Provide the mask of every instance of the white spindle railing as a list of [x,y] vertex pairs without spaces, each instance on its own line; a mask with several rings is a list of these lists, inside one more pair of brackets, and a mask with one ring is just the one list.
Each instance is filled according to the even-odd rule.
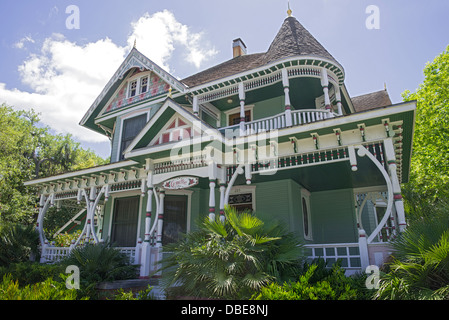
[[[49,245],[47,242],[42,248],[42,257],[41,262],[47,262],[51,263],[58,262],[64,258],[70,255],[70,253],[76,246],[64,247],[56,247],[53,245]],[[114,247],[115,249],[128,256],[129,260],[131,264],[140,264],[141,248],[141,243],[140,239],[136,246],[137,247]]]
[[254,134],[260,132],[272,130],[280,129],[285,127],[285,114],[283,113],[275,116],[271,117],[264,118],[249,122],[245,124],[245,127],[247,134]]
[[57,262],[69,255],[71,248],[72,247],[57,247],[47,246],[43,255],[43,257],[46,261],[47,262]]
[[338,260],[342,260],[342,268],[346,269],[349,273],[361,270],[361,258],[358,243],[336,243],[334,244],[310,244],[303,246],[310,252],[307,256],[309,261],[310,262],[315,259],[321,258],[328,262],[334,263]]

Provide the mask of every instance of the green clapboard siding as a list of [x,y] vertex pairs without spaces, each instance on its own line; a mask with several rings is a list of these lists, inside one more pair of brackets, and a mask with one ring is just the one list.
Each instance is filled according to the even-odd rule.
[[345,189],[341,190],[337,190],[318,192],[312,193],[311,198],[312,225],[313,233],[313,242],[318,243],[349,243],[358,241],[357,237],[355,215],[354,208],[353,193],[352,189]]

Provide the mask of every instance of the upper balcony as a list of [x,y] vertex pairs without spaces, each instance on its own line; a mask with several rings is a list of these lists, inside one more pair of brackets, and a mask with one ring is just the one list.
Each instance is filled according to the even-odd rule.
[[242,126],[242,131],[239,130],[241,126],[240,124],[219,128],[219,131],[224,135],[231,134],[234,136],[239,136],[243,133],[245,135],[250,135],[294,126],[299,126],[324,120],[340,116],[339,114],[332,111],[312,109],[303,109],[301,110],[295,110],[291,111],[291,125],[289,125],[286,116],[288,117],[285,112],[273,116],[255,120],[254,121],[246,122]]

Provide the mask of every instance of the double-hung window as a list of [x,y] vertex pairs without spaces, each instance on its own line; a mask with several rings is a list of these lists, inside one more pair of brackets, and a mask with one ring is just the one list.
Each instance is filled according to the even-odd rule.
[[133,140],[138,135],[145,125],[147,121],[147,113],[131,118],[123,120],[123,127],[121,141],[119,160],[124,160],[124,155],[123,153]]
[[140,80],[140,94],[145,93],[148,91],[148,76],[144,77],[143,76]]
[[137,80],[133,80],[130,84],[129,97],[134,97],[137,93]]

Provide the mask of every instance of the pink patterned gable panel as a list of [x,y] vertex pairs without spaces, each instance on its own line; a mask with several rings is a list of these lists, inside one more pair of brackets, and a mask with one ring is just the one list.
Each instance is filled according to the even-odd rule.
[[[152,72],[148,75],[149,79],[148,84],[149,86],[148,91],[128,98],[127,95],[128,82],[125,82],[117,93],[114,98],[108,106],[105,112],[110,112],[116,110],[132,103],[163,94],[169,92],[170,85],[162,80],[162,79]],[[133,75],[140,73],[141,72],[135,72]]]

